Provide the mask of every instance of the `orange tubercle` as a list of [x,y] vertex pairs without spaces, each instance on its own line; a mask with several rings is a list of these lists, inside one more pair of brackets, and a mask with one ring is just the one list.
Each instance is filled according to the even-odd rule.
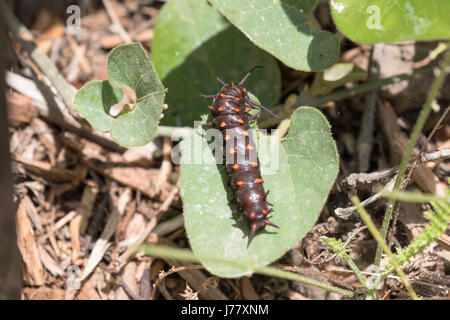
[[233,167],[234,170],[236,170],[240,167],[239,166],[238,164],[234,164]]
[[260,178],[256,178],[255,181],[257,183],[262,183],[263,181],[264,180]]
[[226,126],[225,122],[221,122],[220,127],[222,127],[222,128]]
[[249,144],[247,146],[248,151],[249,150],[253,150],[255,148],[253,147]]
[[238,186],[242,186],[243,185],[243,181],[238,181],[237,184]]

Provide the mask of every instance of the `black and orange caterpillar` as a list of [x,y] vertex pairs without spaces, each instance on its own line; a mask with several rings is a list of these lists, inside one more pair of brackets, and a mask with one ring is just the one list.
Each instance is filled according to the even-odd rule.
[[263,106],[250,99],[246,89],[244,83],[254,70],[260,66],[256,66],[249,71],[238,84],[232,82],[228,84],[218,78],[217,79],[223,86],[217,95],[201,95],[205,98],[214,98],[213,103],[210,107],[212,114],[213,120],[203,125],[213,127],[221,131],[223,138],[223,154],[229,182],[234,192],[234,198],[237,202],[237,213],[239,210],[242,214],[238,221],[246,220],[251,230],[248,240],[248,246],[258,230],[262,229],[267,225],[278,228],[275,224],[271,223],[267,216],[273,210],[268,207],[272,205],[267,200],[268,193],[264,191],[259,162],[256,152],[255,142],[249,134],[249,123],[259,115],[248,116],[248,112],[252,109],[263,109],[276,117],[278,117]]

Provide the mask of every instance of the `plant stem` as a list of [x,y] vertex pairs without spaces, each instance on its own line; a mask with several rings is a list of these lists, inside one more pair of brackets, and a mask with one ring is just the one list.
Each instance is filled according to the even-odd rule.
[[373,237],[374,237],[378,244],[390,258],[390,261],[396,272],[400,277],[408,292],[414,300],[417,300],[418,298],[414,290],[411,286],[404,273],[400,268],[400,266],[395,256],[389,248],[384,239],[378,231],[375,225],[366,210],[362,207],[358,198],[353,196],[352,201],[357,208],[361,218],[367,226]]
[[[426,101],[416,122],[409,142],[401,161],[398,174],[394,184],[393,191],[398,190],[401,182],[402,181],[408,166],[408,163],[410,159],[417,141],[425,123],[432,108],[432,105],[436,97],[448,71],[448,67],[450,63],[450,50],[448,50],[444,57],[443,61],[441,63],[439,68],[435,70],[436,77],[433,82]],[[385,239],[389,226],[393,210],[396,200],[395,198],[390,198],[386,208],[381,230],[381,235],[383,239]],[[380,245],[377,248],[374,264],[379,267],[382,249]]]
[[[253,271],[256,273],[267,275],[300,282],[311,285],[333,292],[343,295],[350,298],[354,296],[353,292],[312,279],[290,272],[270,267],[256,267]],[[199,257],[195,255],[192,251],[186,249],[182,249],[163,246],[141,244],[136,248],[135,252],[144,251],[146,255],[164,258],[168,258],[185,261],[194,262],[196,263],[201,262]],[[217,263],[221,263],[233,266],[240,266],[244,268],[248,268],[248,265],[242,262],[210,257],[202,257],[201,260],[205,261],[209,261]]]
[[351,258],[347,251],[346,244],[341,241],[334,238],[322,237],[322,241],[329,246],[330,246],[333,251],[336,255],[344,260],[348,266],[353,272],[356,277],[361,284],[368,292],[371,296],[375,295],[374,289],[368,286],[367,282],[365,278],[360,270]]
[[157,129],[157,135],[161,137],[165,137],[177,139],[182,139],[191,135],[194,133],[194,129],[190,127],[179,127],[163,126],[159,125]]
[[386,194],[386,197],[396,199],[394,200],[399,200],[403,201],[421,203],[435,201],[445,201],[450,202],[450,198],[449,196],[445,197],[440,197],[433,194],[427,194],[420,192],[412,192],[414,191],[409,192],[397,190],[393,190],[393,191]]
[[[298,107],[306,105],[313,106],[318,106],[330,101],[337,101],[352,97],[366,92],[374,90],[386,85],[399,82],[403,80],[407,80],[419,74],[427,74],[433,71],[434,66],[427,65],[423,67],[415,69],[405,73],[387,78],[369,81],[350,89],[342,89],[325,96],[319,96],[314,98],[310,97],[305,98],[304,96],[300,95],[297,102],[287,110],[284,107],[284,105],[280,105],[272,109],[273,112],[285,118],[289,118],[290,116]],[[281,120],[273,117],[272,117],[266,113],[263,113],[259,122],[259,128],[268,128],[277,125]]]
[[337,293],[350,298],[354,298],[354,293],[351,291],[332,286],[322,282],[317,281],[313,279],[302,276],[298,274],[274,268],[268,267],[258,267],[253,271],[256,273],[285,279],[299,282],[310,285],[327,290],[328,291]]

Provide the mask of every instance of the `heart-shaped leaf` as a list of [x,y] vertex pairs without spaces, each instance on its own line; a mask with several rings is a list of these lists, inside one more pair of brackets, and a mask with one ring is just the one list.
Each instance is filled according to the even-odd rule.
[[415,0],[331,0],[330,5],[333,19],[340,31],[353,41],[360,43],[370,44],[384,42],[391,42],[411,40],[427,40],[450,39],[450,1],[446,0],[435,0],[431,1]]
[[204,0],[177,0],[166,3],[160,12],[155,27],[155,33],[152,43],[152,56],[157,72],[169,90],[166,101],[169,106],[162,123],[170,125],[182,125],[193,126],[193,122],[200,119],[201,114],[205,113],[207,100],[201,98],[201,94],[216,94],[221,86],[216,79],[216,76],[227,82],[233,81],[237,82],[255,65],[264,65],[264,73],[259,70],[246,82],[246,87],[260,98],[262,103],[268,108],[277,102],[281,88],[280,72],[277,63],[273,57],[256,47],[240,32],[224,19],[221,14]]
[[213,5],[234,25],[240,30],[257,46],[269,52],[288,66],[298,70],[311,71],[317,71],[325,69],[331,66],[337,61],[339,54],[339,40],[333,33],[316,28],[317,24],[312,14],[314,8],[319,1],[315,0],[304,1],[290,0],[275,1],[271,0],[209,0]]
[[[94,129],[105,132],[110,132],[113,139],[119,144],[125,146],[138,146],[147,144],[156,136],[156,132],[163,106],[165,93],[164,88],[155,71],[152,63],[146,54],[141,44],[133,43],[119,46],[112,50],[108,57],[107,68],[109,80],[89,82],[78,91],[74,98],[74,106],[87,120]],[[125,105],[120,114],[116,118],[110,115],[111,106],[120,102],[123,96],[123,91],[120,87],[127,87],[133,90],[136,96],[136,102],[132,105]]]
[[232,197],[231,191],[228,186],[225,168],[220,164],[216,164],[214,155],[207,143],[207,138],[197,131],[193,136],[181,142],[182,161],[180,186],[183,200],[185,225],[191,246],[198,257],[213,257],[239,261],[240,265],[214,263],[209,259],[201,261],[209,271],[222,277],[235,277],[252,273],[255,267],[269,264],[281,256],[304,236],[315,223],[338,171],[338,156],[335,144],[330,134],[330,127],[324,116],[316,108],[302,107],[295,111],[292,117],[288,137],[279,143],[276,135],[270,137],[259,131],[258,150],[265,190],[270,192],[267,200],[275,205],[270,220],[281,228],[266,227],[266,232],[259,232],[247,249],[249,229],[245,222],[237,222],[228,203]]

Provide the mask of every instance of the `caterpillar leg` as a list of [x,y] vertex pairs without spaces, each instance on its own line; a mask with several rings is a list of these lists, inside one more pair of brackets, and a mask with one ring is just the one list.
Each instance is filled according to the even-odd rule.
[[203,124],[202,123],[202,127],[212,127],[213,126],[213,122],[207,122]]

